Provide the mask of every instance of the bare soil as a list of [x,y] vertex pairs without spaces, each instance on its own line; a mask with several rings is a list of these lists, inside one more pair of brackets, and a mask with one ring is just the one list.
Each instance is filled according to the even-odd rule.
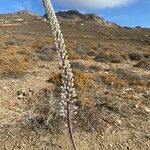
[[[150,29],[138,28],[123,28],[113,24],[109,26],[93,18],[87,21],[79,16],[70,17],[58,14],[61,27],[64,34],[66,45],[73,68],[75,79],[75,84],[78,96],[78,113],[74,119],[77,123],[73,124],[75,141],[79,150],[150,150],[150,70],[148,66],[150,62]],[[53,38],[51,32],[49,24],[45,19],[33,14],[25,12],[10,14],[0,16],[0,20],[5,20],[0,26],[0,144],[0,150],[7,150],[70,150],[71,146],[69,138],[67,133],[67,129],[63,126],[63,122],[58,116],[58,110],[57,106],[60,90],[59,65],[53,42]],[[132,52],[141,52],[145,58],[137,60],[130,60],[129,55]],[[26,94],[21,97],[18,93],[23,90],[27,92],[31,91],[31,98],[27,99]],[[40,97],[35,97],[34,93],[42,93]],[[45,122],[48,120],[48,124]]]

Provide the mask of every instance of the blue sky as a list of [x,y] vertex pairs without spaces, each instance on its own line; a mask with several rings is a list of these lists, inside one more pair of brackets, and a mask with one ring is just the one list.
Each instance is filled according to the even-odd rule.
[[[137,26],[139,25],[145,27],[149,27],[150,29],[150,0],[52,0],[52,2],[56,11],[63,10],[70,10],[68,9],[78,10],[85,13],[95,13],[100,16],[104,17],[106,20],[111,21],[123,26]],[[44,10],[42,4],[42,0],[0,0],[0,13],[8,13],[17,11],[22,10],[27,10],[32,11],[41,15],[45,14],[44,13]]]

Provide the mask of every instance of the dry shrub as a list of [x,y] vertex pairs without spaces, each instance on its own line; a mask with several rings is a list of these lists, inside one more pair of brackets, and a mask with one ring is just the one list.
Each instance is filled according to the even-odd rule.
[[97,64],[93,64],[89,66],[89,70],[96,72],[103,70],[101,69],[103,68],[99,65]]
[[84,55],[80,58],[83,60],[91,60],[91,57],[87,55]]
[[95,100],[96,102],[94,95],[91,93],[89,92],[88,94],[85,90],[85,92],[81,91],[82,92],[77,92],[79,101],[79,104],[83,107],[88,107],[89,109],[93,109],[95,106],[95,102],[96,104]]
[[[18,91],[19,93],[23,95],[22,101],[19,102],[21,103],[23,112],[24,112],[23,121],[24,126],[29,129],[38,132],[42,132],[47,130],[53,133],[58,133],[60,130],[60,118],[58,112],[58,102],[54,96],[53,95],[52,91],[51,91],[46,88],[36,91],[31,90],[27,90],[27,92],[22,92]],[[58,128],[55,127],[57,126]]]
[[88,73],[84,73],[78,70],[77,70],[75,71],[74,72],[75,86],[78,92],[78,98],[81,103],[82,106],[93,107],[94,107],[95,101],[95,100],[92,94],[88,94],[91,92],[91,88],[93,88],[94,82],[95,79],[96,81],[96,76],[95,78],[94,74]]
[[96,50],[90,49],[87,51],[88,56],[97,56],[98,54],[98,52]]
[[[92,88],[92,82],[93,84],[92,80],[93,82],[95,78],[91,73],[84,73],[79,70],[75,70],[73,71],[74,75],[75,84],[76,88],[80,91],[83,91],[90,88],[91,86]],[[51,77],[46,81],[53,83],[57,85],[60,85],[61,83],[61,74],[59,73],[52,73]]]
[[95,56],[95,61],[100,62],[106,62],[119,63],[123,62],[123,59],[119,53],[117,53],[107,50],[109,51],[104,51],[100,52],[98,56],[96,58]]
[[77,69],[83,71],[87,69],[87,68],[82,62],[78,61],[73,61],[75,62],[71,62],[71,65],[72,69]]
[[68,55],[70,60],[78,60],[82,58],[77,54],[77,53],[72,50],[68,50]]
[[[88,53],[90,50],[85,49],[81,49],[77,48],[71,52],[71,56],[69,55],[71,59],[73,54],[74,55],[76,55],[73,57],[78,57],[76,56],[81,57],[76,59],[80,59],[85,60],[90,60],[91,58],[90,54],[89,56]],[[70,52],[69,51],[69,53],[70,53]]]
[[118,88],[122,88],[126,86],[126,82],[125,81],[118,78],[117,74],[110,73],[112,74],[105,74],[101,76],[102,80],[104,83],[105,84],[108,86]]
[[[73,71],[74,75],[74,81],[76,89],[77,89],[79,101],[80,101],[82,105],[86,105],[92,107],[90,106],[94,106],[95,101],[92,95],[86,93],[89,93],[96,79],[96,76],[91,73],[84,73],[79,70],[75,70]],[[59,73],[53,73],[49,79],[48,82],[50,82],[55,84],[60,87],[57,87],[60,88],[61,82],[61,74]],[[57,88],[57,93],[59,91]]]
[[95,78],[95,76],[93,74],[89,73],[84,73],[78,70],[77,70],[75,71],[74,72],[75,86],[76,86],[78,90],[82,91],[86,91],[88,89],[92,87],[92,83],[94,82]]
[[150,86],[149,79],[150,79],[149,76],[144,75],[146,76],[142,76],[135,74],[135,73],[128,70],[119,69],[115,72],[117,72],[117,75],[120,80],[122,80],[128,84],[128,86],[133,86],[137,87],[138,86],[142,86],[143,88],[147,87],[146,88]]
[[136,77],[131,77],[129,81],[128,79],[127,81],[130,86],[137,86],[135,87],[139,86],[144,87],[142,88],[149,87],[150,87],[150,83],[148,82],[148,78],[147,77],[143,77],[135,76]]
[[31,61],[30,61],[28,56],[26,54],[22,55],[18,54],[18,50],[19,52],[20,50],[18,47],[14,46],[9,46],[11,47],[7,47],[3,49],[0,49],[1,53],[0,58],[1,67],[0,65],[0,76],[3,77],[8,78],[6,77],[16,78],[24,76],[28,71],[28,69],[32,68],[31,67]]
[[55,49],[50,47],[46,45],[44,46],[39,47],[36,51],[36,53],[39,59],[43,61],[53,61],[57,59],[57,53]]
[[0,70],[1,77],[3,77],[8,78],[6,77],[16,78],[24,76],[27,72],[30,66],[29,61],[28,63],[27,59],[23,58],[10,58],[4,57],[6,58],[2,58],[0,59],[1,65],[1,72]]
[[51,77],[46,81],[52,83],[57,85],[57,86],[61,84],[61,74],[59,73],[53,73],[52,72]]

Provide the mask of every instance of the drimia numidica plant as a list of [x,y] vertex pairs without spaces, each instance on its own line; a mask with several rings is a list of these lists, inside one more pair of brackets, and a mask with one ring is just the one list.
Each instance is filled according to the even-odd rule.
[[72,70],[69,59],[68,58],[67,50],[66,50],[63,36],[62,32],[61,32],[59,23],[52,5],[50,0],[43,0],[43,2],[46,12],[49,23],[50,22],[52,30],[55,40],[56,51],[57,51],[60,64],[60,65],[62,69],[62,83],[61,90],[60,107],[59,112],[60,110],[60,115],[65,119],[67,124],[69,133],[73,148],[75,150],[77,149],[74,140],[72,130],[71,119],[72,121],[72,114],[77,112],[74,111],[78,108],[73,104],[75,104],[76,98],[76,94],[74,86],[74,80]]

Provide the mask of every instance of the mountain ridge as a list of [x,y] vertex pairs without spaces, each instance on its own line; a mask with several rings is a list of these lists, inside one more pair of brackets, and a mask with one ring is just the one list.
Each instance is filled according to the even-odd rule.
[[[114,22],[108,21],[104,19],[106,18],[99,16],[95,15],[97,14],[91,13],[85,13],[85,14],[80,12],[76,10],[69,10],[65,11],[60,11],[56,12],[56,14],[59,20],[64,21],[80,22],[81,23],[90,21],[89,22],[97,23],[101,25],[113,27],[123,28],[130,29],[134,28],[139,29],[150,29],[149,27],[143,27],[139,25],[132,27],[125,25],[127,26],[122,26]],[[12,17],[27,16],[29,15],[37,17],[40,21],[41,20],[46,18],[46,14],[45,14],[41,16],[33,12],[25,10],[21,10],[23,11],[19,11],[5,14],[0,14],[0,21],[2,17],[7,18]]]

